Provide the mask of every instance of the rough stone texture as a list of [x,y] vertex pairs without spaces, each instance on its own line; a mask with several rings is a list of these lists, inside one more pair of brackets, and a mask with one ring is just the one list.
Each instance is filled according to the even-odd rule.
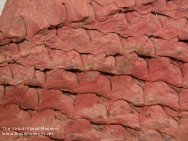
[[[55,140],[70,141],[188,141],[188,21],[188,0],[7,0],[2,16],[0,18],[0,141],[51,141]],[[60,129],[54,131],[52,135],[46,134],[39,136],[22,136],[18,135],[5,136],[3,127],[50,127]],[[6,130],[6,133],[12,134],[25,132],[25,130]],[[37,130],[38,133],[47,133],[48,131]],[[30,134],[35,131],[29,131]]]

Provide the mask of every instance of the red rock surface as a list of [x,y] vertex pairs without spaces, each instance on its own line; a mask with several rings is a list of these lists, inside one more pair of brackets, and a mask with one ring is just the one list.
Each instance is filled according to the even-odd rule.
[[[50,141],[54,140],[75,141],[188,141],[188,21],[188,0],[7,0],[6,4],[0,19],[0,141]],[[51,134],[46,134],[50,131],[45,131],[41,129],[36,131],[14,129],[8,130],[4,127],[33,127],[58,128]],[[21,135],[25,132],[29,133],[29,136]],[[34,135],[34,132],[41,133],[41,135]],[[3,135],[7,133],[10,135]]]

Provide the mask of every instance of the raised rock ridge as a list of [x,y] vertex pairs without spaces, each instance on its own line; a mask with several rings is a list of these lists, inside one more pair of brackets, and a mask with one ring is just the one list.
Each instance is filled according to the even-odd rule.
[[[188,21],[188,0],[7,0],[2,16],[0,18],[0,128],[0,140],[5,141],[51,141],[55,140],[74,141],[188,141]],[[22,133],[26,130],[6,130],[2,127],[50,127],[60,129],[54,131],[52,135],[35,136],[3,135],[4,132],[13,133]],[[50,131],[37,130],[38,133]],[[32,133],[35,131],[28,131]]]

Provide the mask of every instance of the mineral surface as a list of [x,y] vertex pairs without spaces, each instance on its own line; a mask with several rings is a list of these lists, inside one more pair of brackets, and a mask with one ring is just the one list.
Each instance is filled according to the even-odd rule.
[[188,141],[188,20],[188,0],[7,0],[6,4],[0,19],[0,141]]

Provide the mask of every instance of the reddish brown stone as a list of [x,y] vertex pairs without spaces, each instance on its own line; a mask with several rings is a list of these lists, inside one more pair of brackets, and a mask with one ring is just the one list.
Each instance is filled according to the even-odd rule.
[[4,95],[5,95],[5,91],[3,90],[5,90],[4,86],[0,85],[0,105],[4,104],[3,103]]
[[38,95],[36,90],[37,89],[29,88],[25,86],[19,85],[21,86],[6,87],[6,94],[4,98],[4,103],[7,104],[14,104],[18,105],[23,108],[26,109],[36,109],[38,105]]
[[178,140],[185,141],[186,141],[188,137],[187,131],[188,129],[188,124],[187,126],[188,122],[188,119],[186,118],[182,118],[180,126],[180,139]]
[[92,127],[90,122],[84,119],[77,119],[79,120],[74,120],[69,122],[65,129],[65,140],[82,140],[93,141],[97,140],[97,136],[96,135],[92,133]]
[[188,38],[188,32],[187,27],[188,29],[188,24],[186,24],[186,26],[180,31],[179,31],[178,35],[180,39],[185,40],[187,40]]
[[[106,35],[97,36],[93,36],[93,34],[96,35],[96,31],[87,31],[83,29],[79,29],[71,30],[67,28],[68,29],[65,28],[65,33],[62,33],[64,30],[59,30],[58,33],[59,33],[61,38],[63,38],[63,41],[60,39],[56,37],[51,39],[53,40],[48,42],[47,41],[47,45],[52,48],[62,49],[62,50],[66,51],[75,50],[80,53],[84,53],[99,54],[104,53],[108,55],[113,55],[119,53],[121,53],[121,50],[122,46],[119,38],[116,34],[110,33]],[[75,40],[75,42],[72,42],[72,40]],[[67,37],[68,35],[68,39]]]
[[58,50],[52,50],[50,51],[51,55],[51,59],[50,68],[59,68],[70,69],[74,69],[83,70],[83,66],[82,63],[81,58],[78,52],[74,51],[65,52]]
[[184,61],[188,61],[187,59],[187,55],[188,49],[187,50],[188,45],[187,44],[182,42],[178,42],[178,39],[176,38],[174,38],[170,40],[164,40],[158,39],[160,40],[154,40],[155,46],[156,54],[160,56],[166,56],[171,57],[175,59]]
[[[61,89],[67,91],[75,93],[93,93],[107,97],[109,97],[110,93],[110,83],[107,77],[106,77],[98,72],[93,71],[80,73],[77,74],[70,72],[62,70],[55,70],[53,71],[49,71],[51,72],[47,73],[47,80],[45,86],[47,88]],[[78,78],[77,76],[78,74]]]
[[146,129],[140,132],[139,133],[139,140],[142,141],[150,141],[152,139],[154,141],[164,141],[163,136],[162,138],[161,133],[158,132],[158,131],[150,129],[148,130]]
[[40,30],[44,28],[46,28],[52,25],[56,25],[61,23],[65,21],[66,19],[66,11],[64,5],[62,5],[60,1],[56,0],[47,2],[41,1],[39,3],[36,1],[30,1],[28,0],[23,3],[21,0],[17,1],[12,1],[8,0],[6,4],[5,9],[1,17],[1,30],[4,34],[4,38],[8,38],[13,37],[23,38],[24,36],[28,36],[32,35],[36,33]]
[[145,87],[144,88],[144,101],[146,105],[153,105],[158,104],[170,107],[177,110],[179,109],[179,105],[178,103],[179,97],[177,93],[165,83],[163,82],[154,82],[152,83],[146,83]]
[[4,66],[1,66],[0,69],[0,75],[1,73],[0,78],[0,84],[6,84],[10,83],[13,78],[9,67],[8,65]]
[[[67,13],[67,19],[68,21],[72,21],[74,22],[79,21],[85,18],[91,18],[93,16],[95,15],[92,15],[92,12],[90,8],[91,8],[89,4],[89,1],[87,0],[81,0],[77,1],[71,0],[64,0],[63,2],[65,6]],[[82,7],[81,9],[79,8]]]
[[6,61],[4,60],[9,61],[11,62],[13,58],[15,58],[19,53],[18,45],[14,43],[10,43],[12,44],[6,45],[0,48],[2,49],[0,49],[1,51],[0,55],[1,53],[3,55],[5,59],[0,62],[2,63]]
[[188,110],[188,90],[186,89],[184,90],[180,93],[180,100],[179,103],[180,101],[180,106],[182,110]]
[[0,109],[0,114],[1,112],[0,119],[0,126],[3,127],[27,127],[31,125],[30,123],[31,121],[30,114],[28,112],[20,110],[19,107],[19,106],[11,104],[7,104],[9,105],[1,106]]
[[117,125],[108,125],[103,128],[105,129],[102,129],[101,134],[102,139],[100,139],[106,141],[106,140],[110,141],[119,140],[129,141],[133,141],[137,140],[137,138],[130,134],[123,126]]
[[[39,33],[28,39],[30,41],[30,45],[34,44],[39,45],[45,43],[43,44],[48,45],[47,42],[54,38],[55,36],[56,38],[56,33],[57,33],[56,29],[52,29],[50,30],[44,30],[39,32]],[[28,46],[23,47],[25,48]],[[24,45],[22,42],[21,45],[23,44]],[[20,45],[19,46],[20,48]]]
[[108,123],[113,124],[120,124],[124,126],[127,126],[132,128],[139,129],[140,127],[138,119],[138,114],[136,110],[134,108],[130,107],[130,106],[127,102],[120,100],[119,101],[115,101],[110,103],[108,109],[109,115],[108,119]]
[[126,0],[128,1],[121,0],[117,0],[117,2],[116,2],[119,7],[130,7],[135,5],[135,0]]
[[40,46],[33,47],[27,50],[23,50],[23,52],[21,49],[21,52],[22,58],[19,58],[17,62],[20,64],[22,64],[24,66],[29,67],[33,66],[38,69],[43,70],[49,68],[50,68],[49,63],[50,63],[50,59],[48,54],[48,50],[46,49],[44,45],[40,45]]
[[136,52],[140,55],[145,56],[155,56],[154,46],[152,42],[148,37],[144,36],[142,37],[136,38],[130,37],[126,39],[122,38],[123,46],[123,54],[127,55],[127,54],[131,53]]
[[104,53],[107,55],[112,55],[121,54],[122,45],[118,36],[118,35],[111,33],[108,34],[101,37],[96,37],[92,38],[92,45],[93,43],[91,53],[95,54],[99,54]]
[[178,111],[173,109],[169,107],[163,107],[163,108],[167,115],[171,116],[173,118],[179,123],[180,123],[180,119],[181,113],[180,113],[178,109]]
[[108,15],[115,13],[118,11],[118,7],[115,3],[111,3],[115,0],[106,1],[106,0],[105,1],[101,1],[97,0],[98,1],[93,1],[92,3],[94,12],[96,16],[96,20],[99,21],[105,21],[107,19]]
[[[64,139],[64,129],[66,125],[66,122],[64,122],[60,120],[55,118],[56,117],[58,117],[54,111],[50,109],[43,109],[45,110],[36,111],[32,113],[31,126],[33,127],[37,127],[41,128],[36,132],[39,133],[45,133],[47,134],[49,132],[53,132],[53,134],[49,135],[50,137],[60,139]],[[44,130],[43,127],[47,129],[48,129],[50,130]],[[48,128],[52,128],[55,130],[51,130]],[[36,131],[34,131],[30,130],[31,133]]]
[[[10,141],[15,140],[20,136],[17,135],[16,137],[15,132],[15,131],[10,130],[4,131],[6,130],[0,130],[0,138],[1,140]],[[4,135],[7,134],[9,135]],[[12,135],[11,136],[11,134],[12,134]]]
[[[55,140],[76,141],[186,141],[188,137],[188,123],[187,119],[188,115],[188,98],[187,94],[188,82],[188,68],[187,64],[188,60],[187,42],[188,36],[188,26],[187,22],[188,16],[188,0],[47,0],[7,0],[5,7],[0,18],[0,130],[0,134],[3,132],[2,126],[35,127],[51,127],[59,128],[50,135],[32,136],[6,136],[0,135],[0,139],[4,141],[43,141]],[[37,130],[38,133],[50,131]],[[16,130],[16,132],[25,132]],[[35,131],[28,131],[32,133]]]
[[34,86],[43,86],[45,82],[45,73],[41,71],[38,70],[37,69],[33,75],[33,77],[34,78],[30,79],[27,78],[25,82],[23,82],[27,85]]
[[108,97],[110,96],[110,92],[111,88],[109,79],[104,75],[103,75],[100,73],[96,71],[91,71],[87,72],[78,74],[79,85],[78,86],[74,91],[74,92],[83,93],[94,93],[98,95],[105,96],[103,97]]
[[136,3],[137,5],[142,4],[146,4],[155,2],[157,0],[136,0]]
[[174,119],[167,115],[166,114],[161,106],[155,105],[157,106],[152,106],[143,108],[139,115],[140,126],[144,128],[154,129],[159,130],[164,133],[173,137],[174,138],[178,139],[178,134],[174,134],[177,133],[179,129],[178,128],[178,123]]
[[78,82],[77,75],[71,72],[63,71],[65,70],[57,69],[59,70],[55,70],[47,72],[46,81],[45,87],[47,88],[60,89],[69,90],[73,90],[76,86],[77,88]]
[[81,56],[82,58],[85,70],[97,70],[103,72],[111,73],[115,73],[115,58],[112,56],[104,57],[107,55],[103,54],[99,54],[101,55],[83,55]]
[[47,137],[43,136],[32,136],[30,137],[29,137],[27,141],[53,141]]
[[181,67],[183,75],[183,86],[186,88],[188,88],[188,64],[186,63],[184,63]]
[[[88,32],[91,37],[91,33],[96,32],[96,31],[101,34],[102,36],[104,32],[105,33],[117,33],[122,35],[124,32],[128,30],[129,24],[124,14],[122,13],[116,13],[114,14],[113,14],[109,16],[111,18],[108,18],[105,20],[101,22],[97,22],[93,24],[87,25],[85,25],[85,27],[97,29],[95,32],[95,30],[87,30],[90,32]],[[99,15],[102,19],[102,15],[103,16],[101,12],[100,12],[102,8],[101,8],[96,10],[100,13],[99,14],[98,17]],[[112,7],[113,9],[114,4],[111,4],[105,8],[109,7],[109,8]],[[94,38],[98,37],[99,39],[99,36],[95,36],[90,38]],[[127,35],[124,35],[124,37],[127,37]],[[98,31],[102,31],[103,32],[98,32]],[[117,8],[116,5],[115,8]],[[104,8],[106,7],[102,7]],[[104,18],[106,18],[105,16]]]
[[182,84],[182,76],[180,68],[176,65],[171,63],[171,60],[168,58],[162,57],[164,58],[152,59],[148,60],[149,68],[149,73],[150,81],[164,81],[176,86],[181,86]]
[[[88,35],[86,30],[79,28],[81,29],[71,29],[67,27],[64,27],[60,29],[59,28],[57,32],[59,36],[59,38],[55,36],[56,37],[49,39],[51,40],[46,41],[46,43],[49,47],[59,49],[61,49],[65,51],[75,50],[81,53],[89,53],[89,52],[91,49],[91,42]],[[71,41],[74,40],[74,42]]]
[[75,100],[75,105],[74,118],[85,118],[93,122],[98,123],[105,123],[107,118],[107,110],[105,106],[99,102],[99,98],[96,95],[92,94],[80,94],[82,95],[78,95]]
[[132,75],[141,79],[146,79],[148,76],[147,62],[142,58],[139,57],[135,54],[129,54],[131,55],[123,56],[118,56],[114,59],[116,59],[116,72],[117,74],[121,74]]
[[39,103],[39,107],[37,108],[42,109],[50,109],[59,110],[63,113],[70,117],[72,117],[72,116],[74,109],[74,104],[73,99],[63,94],[64,93],[58,90],[40,90],[39,93],[40,100]]
[[135,105],[143,105],[144,101],[143,97],[144,95],[143,89],[133,81],[132,77],[128,76],[115,76],[110,79],[112,84],[111,98],[115,100],[122,100],[122,99],[132,103]]
[[160,37],[164,39],[168,39],[168,40],[173,38],[178,37],[176,36],[180,33],[178,32],[183,29],[186,24],[186,20],[184,18],[180,18],[175,20],[173,20],[164,16],[159,16],[159,19],[163,27],[164,28],[162,28],[155,33],[153,34],[156,36]]
[[[127,31],[126,29],[122,35],[125,36],[138,37],[146,35],[153,35],[153,33],[154,33],[160,29],[161,27],[160,23],[157,18],[153,16],[149,13],[145,13],[143,14],[139,12],[135,11],[133,12],[129,12],[125,14],[126,17],[128,22],[130,23],[130,26],[129,26]],[[145,28],[146,27],[148,28]]]
[[21,65],[15,64],[11,64],[10,67],[11,74],[13,78],[13,80],[8,84],[17,85],[23,83],[27,83],[33,79],[34,77],[34,68],[32,67],[25,67]]

